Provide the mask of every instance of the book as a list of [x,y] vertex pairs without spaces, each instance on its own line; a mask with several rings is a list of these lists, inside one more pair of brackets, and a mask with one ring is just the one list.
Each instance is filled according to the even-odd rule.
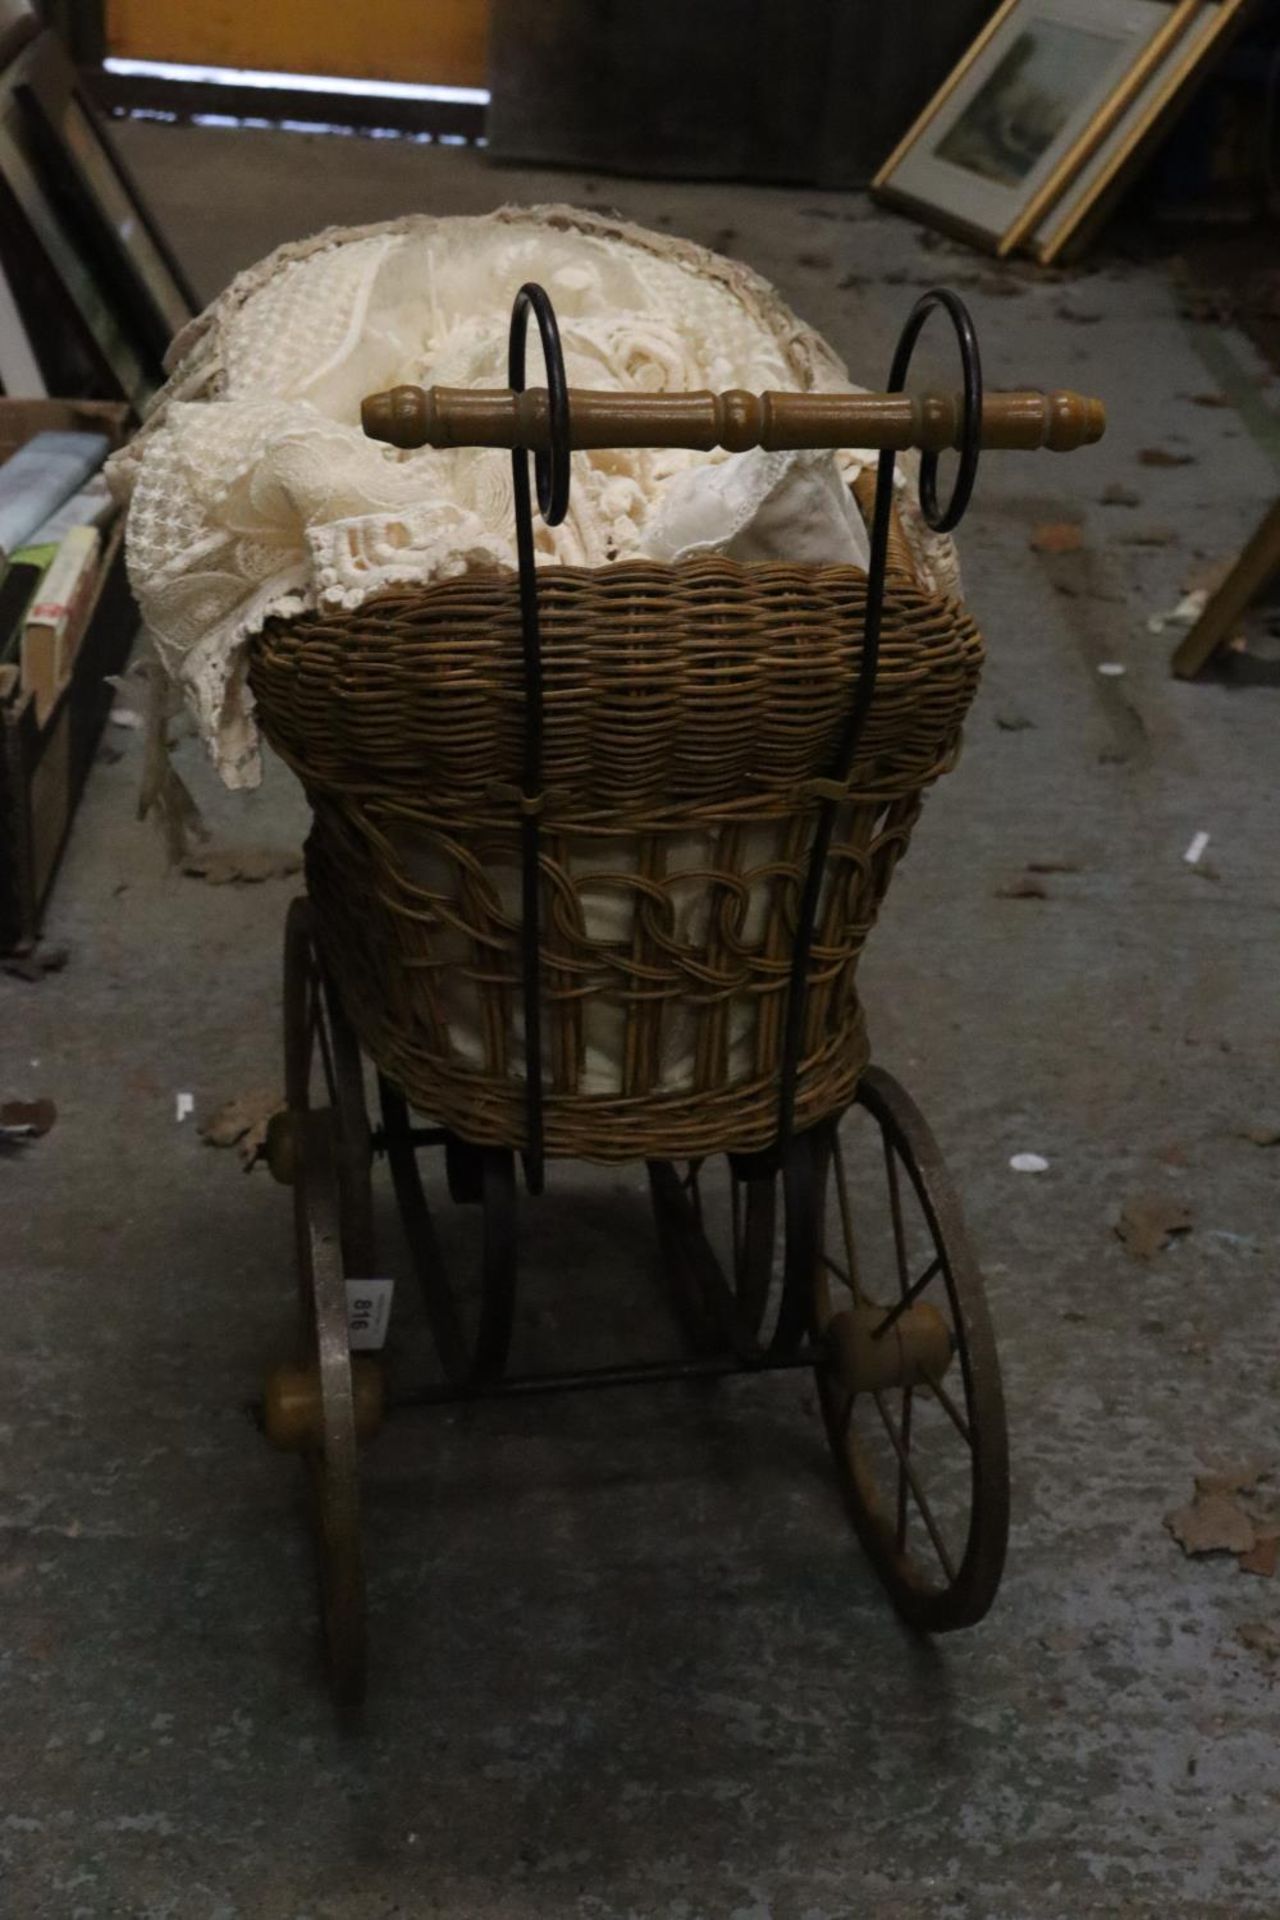
[[0,467],[0,562],[8,559],[104,462],[110,447],[105,434],[68,431],[38,432]]
[[66,534],[41,581],[27,613],[20,654],[22,690],[34,695],[37,725],[43,726],[69,676],[96,579],[101,540],[97,528],[75,527]]
[[84,487],[72,495],[40,526],[34,530],[26,544],[31,546],[58,545],[73,527],[82,526],[102,527],[115,516],[117,505],[104,475],[98,473],[93,476]]
[[28,611],[48,565],[55,555],[52,550],[40,558],[33,553],[26,556],[16,555],[6,568],[0,581],[0,666],[16,665],[25,628]]

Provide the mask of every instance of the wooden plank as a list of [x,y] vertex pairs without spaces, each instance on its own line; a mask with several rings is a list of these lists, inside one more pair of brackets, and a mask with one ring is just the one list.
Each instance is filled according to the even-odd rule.
[[107,0],[107,43],[110,56],[278,72],[315,73],[426,84],[484,87],[488,67],[489,0],[380,0],[376,10],[351,5],[349,0],[278,0],[266,7],[257,0],[209,0],[201,7],[175,7],[170,0]]
[[1216,651],[1232,637],[1244,615],[1280,575],[1280,501],[1276,501],[1244,549],[1228,577],[1209,600],[1200,619],[1174,651],[1170,667],[1175,678],[1193,679],[1202,671]]

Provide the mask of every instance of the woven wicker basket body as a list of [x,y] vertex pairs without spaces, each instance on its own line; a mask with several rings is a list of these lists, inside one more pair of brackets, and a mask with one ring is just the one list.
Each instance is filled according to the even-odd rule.
[[[703,558],[673,568],[649,562],[539,571],[546,704],[541,859],[546,1150],[606,1161],[764,1148],[777,1130],[779,1061],[795,913],[820,794],[857,676],[867,581],[860,571]],[[474,1142],[519,1146],[525,1138],[518,849],[524,700],[517,580],[494,572],[385,595],[353,613],[317,613],[270,625],[254,644],[249,676],[264,734],[303,780],[315,813],[306,866],[324,958],[366,1050],[420,1111]],[[900,561],[890,574],[876,697],[837,822],[813,943],[795,1124],[808,1127],[849,1102],[868,1053],[854,975],[862,946],[918,814],[922,790],[952,764],[981,663],[981,638],[961,605],[924,593]]]

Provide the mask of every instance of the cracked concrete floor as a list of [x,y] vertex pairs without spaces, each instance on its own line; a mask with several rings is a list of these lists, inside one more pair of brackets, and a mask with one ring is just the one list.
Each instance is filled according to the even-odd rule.
[[[864,979],[877,1053],[917,1094],[954,1163],[986,1268],[1007,1377],[1014,1466],[1013,1544],[1001,1602],[981,1630],[923,1647],[898,1628],[840,1518],[808,1389],[794,1379],[405,1417],[367,1455],[374,1665],[369,1732],[340,1743],[317,1685],[309,1571],[291,1465],[268,1453],[244,1409],[287,1333],[291,1291],[287,1197],[173,1119],[178,1089],[204,1109],[276,1074],[279,931],[292,882],[220,889],[165,872],[161,848],[132,818],[140,744],[117,729],[91,780],[50,918],[71,964],[37,986],[0,979],[0,1086],[57,1099],[55,1131],[0,1169],[6,1330],[0,1360],[0,1906],[16,1919],[299,1920],[401,1915],[772,1920],[1076,1920],[1079,1915],[1280,1916],[1280,1715],[1272,1665],[1238,1636],[1248,1623],[1280,1623],[1277,1586],[1220,1557],[1186,1560],[1161,1524],[1202,1464],[1276,1443],[1278,1158],[1239,1133],[1277,1116],[1275,689],[1173,684],[1147,616],[1174,603],[1189,567],[1232,552],[1275,492],[1273,398],[1242,340],[1185,323],[1163,274],[1106,262],[1076,280],[1039,282],[929,241],[855,196],[498,173],[470,151],[135,124],[121,129],[126,153],[205,293],[278,241],[331,222],[554,196],[605,204],[736,252],[770,276],[873,386],[917,286],[946,278],[972,299],[994,384],[1074,384],[1107,397],[1111,436],[1087,457],[988,460],[961,544],[991,655],[962,765],[932,802],[869,951]],[[641,1179],[565,1167],[527,1221],[530,1285],[519,1333],[525,1358],[651,1348],[663,1337]],[[231,802],[200,780],[220,841],[294,847],[304,829],[301,799],[278,767],[259,795]],[[1189,1202],[1195,1228],[1146,1266],[1127,1257],[1111,1227],[1125,1197],[1154,1190]],[[1082,512],[1085,550],[1055,559],[1030,550],[1031,526]],[[1030,861],[1057,864],[1043,899],[1001,897]],[[1139,463],[1151,445],[1191,456],[1168,470]],[[1040,1177],[1010,1171],[1020,1149],[1049,1159]],[[1142,495],[1137,508],[1101,504],[1113,481]],[[1199,871],[1181,857],[1198,829],[1212,836]],[[1225,378],[1232,407],[1192,401]]]

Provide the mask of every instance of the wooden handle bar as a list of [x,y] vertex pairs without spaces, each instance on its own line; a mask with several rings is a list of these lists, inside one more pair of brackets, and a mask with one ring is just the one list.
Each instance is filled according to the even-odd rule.
[[[960,445],[964,402],[960,395],[751,393],[735,390],[716,395],[708,391],[666,394],[572,390],[569,395],[571,448],[674,447],[710,450],[841,448],[948,450]],[[364,399],[361,411],[365,434],[401,448],[465,446],[546,450],[550,442],[546,389],[511,390],[400,386]],[[981,443],[984,448],[1074,450],[1102,439],[1106,422],[1103,403],[1072,392],[988,393],[982,406]]]

